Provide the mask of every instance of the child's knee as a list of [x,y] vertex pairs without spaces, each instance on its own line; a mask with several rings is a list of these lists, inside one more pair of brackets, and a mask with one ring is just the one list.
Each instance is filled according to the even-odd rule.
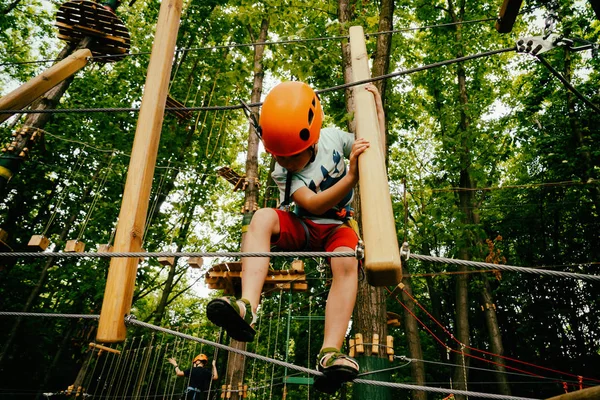
[[254,230],[260,230],[262,231],[266,230],[271,232],[275,231],[279,223],[279,219],[277,214],[275,210],[271,208],[261,208],[255,212],[252,218],[249,229]]
[[358,276],[358,260],[352,257],[341,257],[339,258],[332,258],[331,263],[332,273],[336,276],[344,276],[349,277],[354,276]]

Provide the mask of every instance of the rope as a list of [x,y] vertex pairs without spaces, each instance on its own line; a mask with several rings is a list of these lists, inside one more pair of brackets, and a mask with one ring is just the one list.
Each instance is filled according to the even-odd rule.
[[[127,323],[163,332],[186,339],[195,341],[249,357],[291,369],[318,376],[324,376],[321,372],[264,356],[213,342],[157,326],[134,319],[131,316],[126,318]],[[416,390],[440,393],[460,395],[505,400],[536,400],[538,399],[509,396],[449,389],[397,383],[356,379],[352,382],[377,386],[381,386],[402,389]]]
[[600,114],[600,108],[596,105],[589,99],[583,94],[579,91],[564,77],[554,68],[551,65],[545,58],[541,56],[537,56],[537,58],[566,88],[574,94],[581,100],[595,111]]
[[[461,342],[443,325],[415,298],[407,291],[403,289],[401,290],[437,325],[454,341],[459,344],[462,348],[467,347],[469,350],[494,357],[498,357],[502,359],[563,375],[580,378],[580,376],[530,363],[506,356],[490,352],[470,346],[467,346]],[[555,378],[545,377],[541,375],[503,364],[481,357],[476,356],[470,353],[464,354],[471,358],[502,367],[540,378],[548,379],[552,379],[558,382],[561,382]],[[396,299],[401,306],[427,330],[432,337],[448,350],[448,358],[450,352],[459,353],[459,351],[448,346],[430,330],[426,324],[422,321],[396,296]],[[600,382],[599,380],[587,377],[584,379]],[[392,293],[389,288],[385,288],[390,293]]]
[[22,257],[45,258],[115,258],[119,257],[123,258],[148,257],[205,257],[209,258],[214,257],[295,257],[320,257],[325,258],[329,257],[333,258],[346,257],[356,257],[356,253],[352,252],[317,252],[297,251],[295,252],[86,252],[76,253],[54,252],[42,252],[38,253],[24,252],[0,253],[0,258],[18,258]]
[[[494,269],[525,273],[545,275],[592,281],[600,281],[600,275],[595,275],[549,270],[534,268],[497,264],[473,261],[423,255],[419,255],[411,253],[408,257],[423,261],[437,262],[482,268]],[[405,254],[404,250],[402,253]]]
[[[34,253],[30,252],[22,252],[0,253],[0,258],[49,258],[53,257],[60,258],[114,258],[119,257],[123,258],[140,257],[254,257],[304,257],[323,258],[356,257],[356,252],[316,252],[297,251],[293,252],[83,252],[79,253],[49,252]],[[525,273],[545,275],[592,281],[600,281],[600,275],[595,275],[522,267],[465,260],[415,254],[410,253],[409,257],[417,260],[442,263],[511,271]],[[403,255],[407,254],[403,250]]]
[[[254,358],[269,363],[317,376],[323,376],[322,372],[296,365],[243,350],[237,349],[207,340],[196,337],[144,322],[136,320],[134,316],[130,315],[125,318],[126,323],[169,334],[180,338],[194,341],[248,357]],[[450,389],[406,384],[358,379],[356,379],[352,382],[362,384],[400,389],[414,390],[438,393],[460,395],[503,400],[537,400],[539,399],[510,396]],[[99,315],[63,314],[25,313],[21,312],[0,312],[0,316],[5,315],[13,315],[43,317],[87,318],[98,319]]]
[[[507,48],[499,49],[443,61],[393,73],[382,75],[368,79],[357,81],[319,90],[315,90],[316,93],[321,94],[361,85],[377,81],[409,74],[452,64],[517,50],[515,46]],[[139,112],[140,108],[82,108],[80,109],[48,109],[26,110],[0,110],[0,114],[18,114],[41,113],[95,113],[118,112]],[[223,106],[191,107],[164,107],[165,111],[179,110],[182,111],[206,111],[229,110],[241,109],[245,106],[241,105]],[[248,107],[258,107],[262,105],[262,102],[247,104]]]
[[8,316],[31,317],[40,317],[45,318],[43,317],[56,318],[68,318],[91,319],[99,319],[100,315],[88,314],[75,314],[53,313],[42,313],[22,312],[18,312],[0,311],[0,316]]

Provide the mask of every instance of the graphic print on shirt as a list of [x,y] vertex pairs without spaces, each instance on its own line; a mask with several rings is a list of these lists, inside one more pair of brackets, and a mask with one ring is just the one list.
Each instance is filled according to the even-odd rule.
[[[340,153],[336,150],[334,150],[332,156],[333,165],[331,173],[324,165],[320,166],[322,178],[318,185],[318,192],[317,189],[317,185],[313,179],[307,185],[309,189],[316,193],[323,191],[331,187],[346,175],[346,169],[344,160]],[[338,203],[338,207],[343,207],[351,201],[353,194],[353,190],[350,190],[346,196]]]

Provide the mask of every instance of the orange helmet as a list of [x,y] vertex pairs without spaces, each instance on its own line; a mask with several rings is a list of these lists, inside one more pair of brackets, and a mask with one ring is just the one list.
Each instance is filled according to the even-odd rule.
[[320,100],[311,87],[304,83],[295,81],[281,82],[269,92],[263,103],[259,123],[262,134],[263,143],[267,151],[276,156],[289,156],[297,154],[307,149],[318,141],[323,117]]
[[207,362],[208,360],[208,359],[207,355],[203,354],[199,354],[193,359],[193,363],[195,363],[199,361],[203,361]]

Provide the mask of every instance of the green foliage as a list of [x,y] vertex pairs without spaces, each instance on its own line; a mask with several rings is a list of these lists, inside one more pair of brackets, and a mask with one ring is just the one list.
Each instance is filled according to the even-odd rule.
[[[571,94],[543,66],[527,55],[507,53],[390,79],[385,97],[388,126],[389,176],[399,241],[409,241],[412,252],[484,260],[488,251],[484,239],[504,238],[495,244],[510,264],[597,274],[599,261],[600,149],[599,115]],[[189,1],[184,6],[170,83],[170,96],[188,107],[232,105],[251,99],[254,47],[240,45],[256,42],[262,19],[269,18],[268,42],[295,41],[267,46],[264,58],[265,78],[263,94],[281,79],[300,79],[320,90],[344,83],[340,39],[349,28],[339,23],[334,2],[229,1]],[[86,251],[113,240],[139,114],[135,112],[97,112],[93,113],[56,113],[44,127],[44,140],[33,147],[0,206],[0,225],[9,235],[8,244],[16,251],[26,250],[30,235],[45,233],[59,252],[69,238],[86,242]],[[240,110],[194,111],[187,121],[165,113],[144,238],[145,250],[239,251],[243,195],[216,174],[223,165],[243,174],[249,130],[247,121]],[[470,274],[468,305],[471,347],[489,350],[490,341],[479,294],[488,283],[493,293],[507,357],[598,379],[600,338],[599,289],[592,283],[504,272],[499,278],[489,274]],[[499,35],[490,21],[415,30],[403,29],[496,17],[497,2],[465,3],[463,15],[457,1],[396,2],[392,48],[389,71],[400,71],[462,56],[512,46],[518,37],[540,33],[543,26],[534,12],[520,15],[511,34]],[[38,288],[28,311],[71,313],[100,313],[109,261],[100,259],[23,259],[0,270],[0,310],[21,311]],[[59,391],[71,385],[85,361],[87,344],[94,339],[94,321],[24,319],[10,350],[1,387],[19,391],[25,382],[32,390]],[[131,32],[131,56],[112,64],[94,63],[78,73],[57,108],[140,107],[149,59],[152,46],[160,2],[139,0],[130,6],[123,4],[117,12]],[[322,340],[322,320],[295,318],[323,315],[327,291],[326,274],[315,261],[306,263],[311,288],[304,294],[270,293],[261,304],[260,337],[248,350],[312,368]],[[138,267],[133,312],[138,318],[216,342],[220,333],[206,321],[204,311],[208,299],[201,275],[218,260],[208,260],[200,272],[187,272],[182,259],[171,271],[152,259],[143,261]],[[47,68],[47,64],[26,64],[21,62],[54,57],[63,44],[56,39],[53,18],[58,4],[28,0],[0,15],[0,82],[3,95]],[[455,266],[408,261],[406,265],[415,298],[422,304],[415,313],[427,327],[419,332],[425,360],[444,363],[426,367],[427,382],[447,382],[451,372],[446,345],[456,350],[458,344],[447,334],[456,330],[456,274],[425,276],[420,274],[458,272]],[[128,342],[116,347],[137,358],[122,365],[121,373],[142,368],[147,353],[155,373],[148,372],[141,386],[146,393],[179,393],[185,382],[176,380],[165,360],[174,354],[185,365],[200,350],[214,357],[213,348],[131,327]],[[556,69],[571,76],[573,86],[598,105],[599,58],[555,48],[545,56]],[[596,43],[600,30],[590,7],[559,1],[557,31]],[[283,397],[282,377],[296,372],[249,359],[246,374],[254,398]],[[347,114],[343,90],[322,94],[327,123],[343,127],[353,116]],[[369,33],[378,31],[378,2],[351,2],[355,23]],[[529,384],[530,377],[510,377],[524,382],[512,386],[513,394],[529,397],[553,396],[563,388]],[[271,202],[277,193],[267,194],[270,157],[259,155],[260,199]],[[390,330],[396,341],[396,355],[408,355],[406,332],[401,328]],[[476,382],[492,380],[490,373],[472,371],[468,389],[487,391]],[[7,144],[13,131],[23,123],[23,118],[0,125],[3,141]],[[307,387],[287,385],[287,399],[307,398]],[[408,367],[393,370],[394,382],[413,382]],[[4,317],[0,337],[6,339],[15,320]],[[390,298],[387,310],[404,314],[402,304]],[[368,53],[375,51],[375,36],[368,36]],[[226,354],[216,356],[223,377]],[[97,372],[114,358],[98,359]],[[465,77],[465,94],[456,82],[459,75]],[[488,368],[489,364],[473,359],[470,366]],[[0,0],[0,10],[7,10],[12,2]],[[409,398],[406,392],[396,391],[395,398]],[[277,269],[288,261],[273,260]],[[166,312],[158,312],[165,298]]]

